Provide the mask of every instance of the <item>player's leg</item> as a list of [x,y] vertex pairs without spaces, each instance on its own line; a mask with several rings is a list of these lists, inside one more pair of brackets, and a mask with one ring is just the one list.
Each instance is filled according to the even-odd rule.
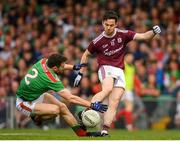
[[78,125],[77,121],[70,111],[69,110],[66,105],[58,100],[53,96],[49,94],[46,94],[44,100],[44,102],[54,104],[52,105],[57,105],[59,107],[60,111],[60,113],[59,113],[64,119],[67,123],[74,131],[77,135],[78,136],[86,136],[87,134],[85,130],[81,128],[82,127]]
[[91,102],[99,101],[103,101],[112,91],[114,84],[114,77],[112,75],[112,67],[108,66],[101,66],[99,70],[98,71],[98,77],[100,81],[102,86],[102,90],[98,93],[95,94],[92,98]]
[[[98,93],[97,93],[92,97],[91,102],[102,101],[110,94],[113,88],[114,82],[114,78],[111,76],[109,72],[110,72],[111,68],[110,68],[106,66],[103,66],[99,69],[98,74],[99,79],[101,82],[102,86],[102,90]],[[79,112],[77,118],[78,116],[79,121],[81,122],[82,115],[83,111]]]
[[75,125],[77,125],[77,121],[76,120],[69,110],[66,105],[58,100],[53,96],[49,94],[46,94],[45,97],[44,102],[54,104],[52,105],[56,105],[58,106],[60,110],[60,114],[71,127]]
[[48,120],[54,119],[57,115],[47,114],[48,115],[43,115],[31,114],[31,116],[30,116],[33,121],[37,126],[41,126],[43,122],[47,121]]
[[[48,119],[58,115],[61,115],[65,120],[72,128],[78,137],[79,136],[99,136],[99,133],[95,132],[87,132],[83,129],[82,129],[80,125],[78,125],[77,121],[71,113],[65,104],[59,101],[53,96],[47,93],[44,94],[39,97],[39,98],[34,101],[30,102],[24,101],[22,99],[18,98],[17,97],[16,104],[17,109],[27,116],[29,116],[29,118],[32,114],[36,121],[37,120]],[[48,102],[46,103],[41,103],[43,102]]]
[[[103,101],[104,103],[104,99],[106,99],[111,92],[112,91],[114,78],[110,77],[106,77],[101,83],[102,83],[102,91],[101,91],[93,96],[91,100],[91,102],[99,101]],[[82,119],[82,115],[83,111],[82,111],[80,112],[79,112],[77,116],[78,118],[79,123],[83,126]]]
[[32,119],[35,123],[36,125],[40,125],[42,121],[42,116],[46,116],[45,115],[49,117],[53,116],[58,115],[60,111],[59,110],[58,106],[52,104],[48,104],[42,103],[44,98],[44,94],[42,95],[37,99],[33,101],[24,101],[20,98],[17,98],[16,102],[16,106],[19,111],[25,115],[32,118]]
[[[78,125],[76,120],[70,112],[64,103],[62,103],[59,101],[53,96],[47,93],[46,93],[42,95],[37,99],[31,102],[23,101],[22,99],[18,98],[17,97],[16,105],[17,109],[23,113],[24,114],[32,118],[38,126],[43,119],[51,118],[54,116],[60,115],[65,119],[67,123],[71,126],[78,136],[85,136],[87,133],[79,126]],[[47,103],[42,103],[45,102]]]
[[[75,118],[69,110],[66,105],[58,100],[53,96],[49,94],[46,94],[44,100],[44,102],[54,104],[59,106],[60,108],[60,114],[71,127],[73,129],[77,136],[99,136],[101,135],[100,132],[86,132],[86,131],[82,126],[78,124],[76,119]],[[69,92],[71,91],[67,91],[65,92]]]
[[42,95],[37,99],[33,101],[25,101],[20,98],[17,97],[16,104],[17,109],[22,113],[27,116],[31,116],[32,114],[43,115],[56,115],[60,112],[58,106],[56,105],[45,103],[43,103],[44,98],[45,94]]
[[[120,100],[124,93],[125,87],[125,82],[124,71],[121,69],[116,67],[110,66],[104,66],[105,70],[105,74],[113,77],[113,84],[111,81],[111,83],[113,86],[112,92],[109,94],[108,105],[108,109],[106,113],[104,115],[104,124],[102,129],[102,133],[104,132],[105,136],[107,134],[108,130],[111,125],[111,124],[114,119],[115,115],[117,111],[116,111],[118,107]],[[99,76],[100,80],[104,78],[100,75]],[[100,74],[102,73],[97,72]],[[110,82],[109,83],[110,85]]]
[[119,87],[115,87],[114,89],[113,87],[113,91],[110,93],[109,98],[109,102],[107,103],[109,103],[107,112],[104,115],[104,123],[102,131],[102,135],[103,133],[106,134],[108,133],[109,126],[110,128],[112,121],[113,123],[113,120],[115,117],[117,110],[120,100],[122,97],[124,93],[124,88]]
[[108,76],[104,78],[101,82],[102,86],[102,90],[98,93],[95,94],[92,98],[91,102],[99,101],[103,101],[112,91],[114,83],[114,78],[110,76]]

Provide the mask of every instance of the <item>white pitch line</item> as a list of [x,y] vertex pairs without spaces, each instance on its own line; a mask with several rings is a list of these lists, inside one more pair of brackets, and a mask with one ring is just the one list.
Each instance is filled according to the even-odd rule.
[[17,135],[31,135],[29,136],[36,135],[41,135],[38,133],[0,133],[0,137],[2,135],[3,136],[7,136],[8,135],[12,136]]

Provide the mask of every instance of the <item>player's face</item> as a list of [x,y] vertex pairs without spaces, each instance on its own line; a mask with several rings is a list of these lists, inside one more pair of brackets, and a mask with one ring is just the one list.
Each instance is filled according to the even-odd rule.
[[131,64],[133,62],[134,58],[132,54],[127,54],[125,57],[125,61],[129,64]]
[[54,70],[56,74],[61,74],[64,70],[65,63],[61,63],[59,67],[58,67]]
[[116,21],[114,20],[116,19],[108,19],[104,21],[103,20],[103,24],[102,22],[104,29],[105,33],[109,36],[113,35],[114,32],[117,25]]

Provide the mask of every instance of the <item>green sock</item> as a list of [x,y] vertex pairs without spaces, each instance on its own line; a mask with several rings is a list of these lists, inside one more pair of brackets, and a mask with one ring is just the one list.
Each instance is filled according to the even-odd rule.
[[73,130],[74,131],[78,130],[80,127],[80,125],[76,125],[71,127]]
[[82,129],[80,125],[76,125],[71,127],[78,137],[79,136],[86,136],[87,132],[86,131]]

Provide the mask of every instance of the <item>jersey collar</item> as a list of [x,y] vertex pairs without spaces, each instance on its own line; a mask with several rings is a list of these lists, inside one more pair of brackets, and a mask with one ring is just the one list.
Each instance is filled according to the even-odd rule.
[[115,28],[115,30],[112,36],[108,36],[105,32],[104,30],[103,33],[102,33],[104,37],[109,38],[111,38],[115,36],[117,31],[117,28]]

